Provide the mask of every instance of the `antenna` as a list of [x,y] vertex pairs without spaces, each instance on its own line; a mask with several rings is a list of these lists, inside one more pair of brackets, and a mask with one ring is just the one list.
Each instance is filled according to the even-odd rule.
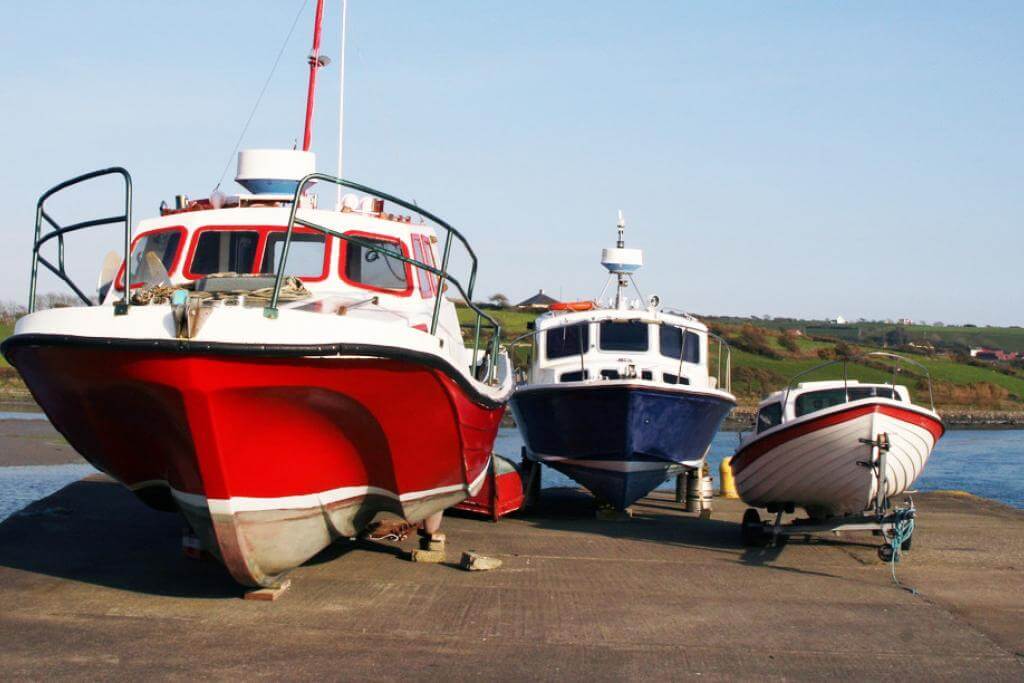
[[[342,0],[341,17],[341,40],[339,64],[340,75],[339,80],[339,106],[338,139],[337,178],[343,178],[343,156],[345,81],[345,60],[347,25],[347,0]],[[342,200],[342,187],[339,183],[336,187],[336,210],[340,211]]]
[[619,209],[617,226],[618,238],[615,248],[607,248],[602,251],[602,264],[613,277],[617,277],[617,287],[615,303],[615,307],[619,309],[625,308],[627,302],[622,292],[629,286],[632,274],[641,268],[643,264],[643,255],[641,249],[625,249],[624,242],[625,219],[622,211]]

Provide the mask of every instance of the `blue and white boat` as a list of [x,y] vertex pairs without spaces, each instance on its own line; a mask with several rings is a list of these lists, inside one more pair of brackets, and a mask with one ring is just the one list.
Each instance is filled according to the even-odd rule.
[[[536,320],[531,361],[510,402],[525,444],[525,457],[559,470],[591,491],[599,499],[622,510],[672,476],[701,466],[715,434],[737,402],[729,390],[729,350],[724,341],[710,333],[706,325],[688,314],[663,310],[657,297],[643,298],[632,276],[644,263],[641,249],[625,249],[623,235],[625,225],[620,212],[617,247],[603,250],[602,265],[611,273],[598,300],[555,304]],[[608,302],[601,300],[613,282],[616,290]],[[640,298],[627,297],[631,285]]]

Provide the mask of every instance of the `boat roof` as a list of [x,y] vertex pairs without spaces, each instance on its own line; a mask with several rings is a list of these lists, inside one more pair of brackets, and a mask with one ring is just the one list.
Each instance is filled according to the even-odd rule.
[[[869,387],[890,388],[894,385],[887,383],[877,383],[861,382],[855,379],[845,380],[832,380],[801,382],[788,391],[791,400],[804,393],[814,391],[834,389],[843,389],[847,387]],[[787,390],[783,389],[771,393],[758,404],[759,409],[769,404],[782,401],[786,396]],[[903,384],[895,386],[906,391],[907,389]]]
[[634,321],[651,324],[667,324],[704,332],[708,329],[703,322],[688,314],[651,308],[641,309],[636,308],[622,309],[610,307],[595,307],[589,310],[581,311],[549,311],[536,318],[536,329],[540,330],[585,322],[601,322],[610,320],[627,321]]

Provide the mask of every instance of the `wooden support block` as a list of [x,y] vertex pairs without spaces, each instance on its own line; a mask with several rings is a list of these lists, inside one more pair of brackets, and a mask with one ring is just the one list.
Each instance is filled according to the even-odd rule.
[[460,567],[468,571],[486,571],[499,568],[503,563],[500,559],[484,556],[471,551],[463,553],[461,558]]
[[414,562],[427,563],[442,563],[447,559],[444,550],[413,549],[410,554],[410,560]]
[[246,592],[244,595],[244,600],[267,601],[276,601],[291,586],[291,579],[287,579],[278,586],[274,587],[254,589]]
[[628,507],[624,510],[619,510],[610,506],[600,506],[596,511],[595,515],[598,520],[605,521],[627,521],[631,519],[633,515],[633,509]]

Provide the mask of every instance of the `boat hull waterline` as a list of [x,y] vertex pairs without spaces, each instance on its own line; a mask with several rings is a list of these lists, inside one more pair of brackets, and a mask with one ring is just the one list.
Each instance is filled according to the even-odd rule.
[[638,384],[584,383],[566,383],[520,389],[513,395],[511,406],[524,438],[528,457],[552,467],[584,486],[604,502],[623,509],[650,492],[673,474],[700,466],[714,436],[735,403],[722,394]]
[[281,574],[303,563],[337,538],[355,536],[375,522],[396,519],[414,524],[474,494],[483,483],[504,405],[475,394],[443,369],[411,358],[373,357],[369,347],[358,356],[309,357],[262,347],[258,358],[232,350],[209,352],[157,350],[57,339],[35,338],[10,339],[4,351],[54,425],[90,463],[127,486],[152,507],[180,510],[207,549],[220,558],[237,582],[254,586],[275,585]]
[[744,445],[731,462],[739,496],[749,505],[760,508],[779,503],[792,503],[807,510],[812,517],[827,517],[861,513],[870,508],[878,493],[879,479],[875,468],[865,465],[872,461],[873,446],[861,440],[876,441],[881,433],[887,434],[891,445],[886,457],[886,499],[908,491],[923,470],[935,444],[945,431],[940,419],[929,411],[884,399],[861,401],[847,404],[785,424]]

